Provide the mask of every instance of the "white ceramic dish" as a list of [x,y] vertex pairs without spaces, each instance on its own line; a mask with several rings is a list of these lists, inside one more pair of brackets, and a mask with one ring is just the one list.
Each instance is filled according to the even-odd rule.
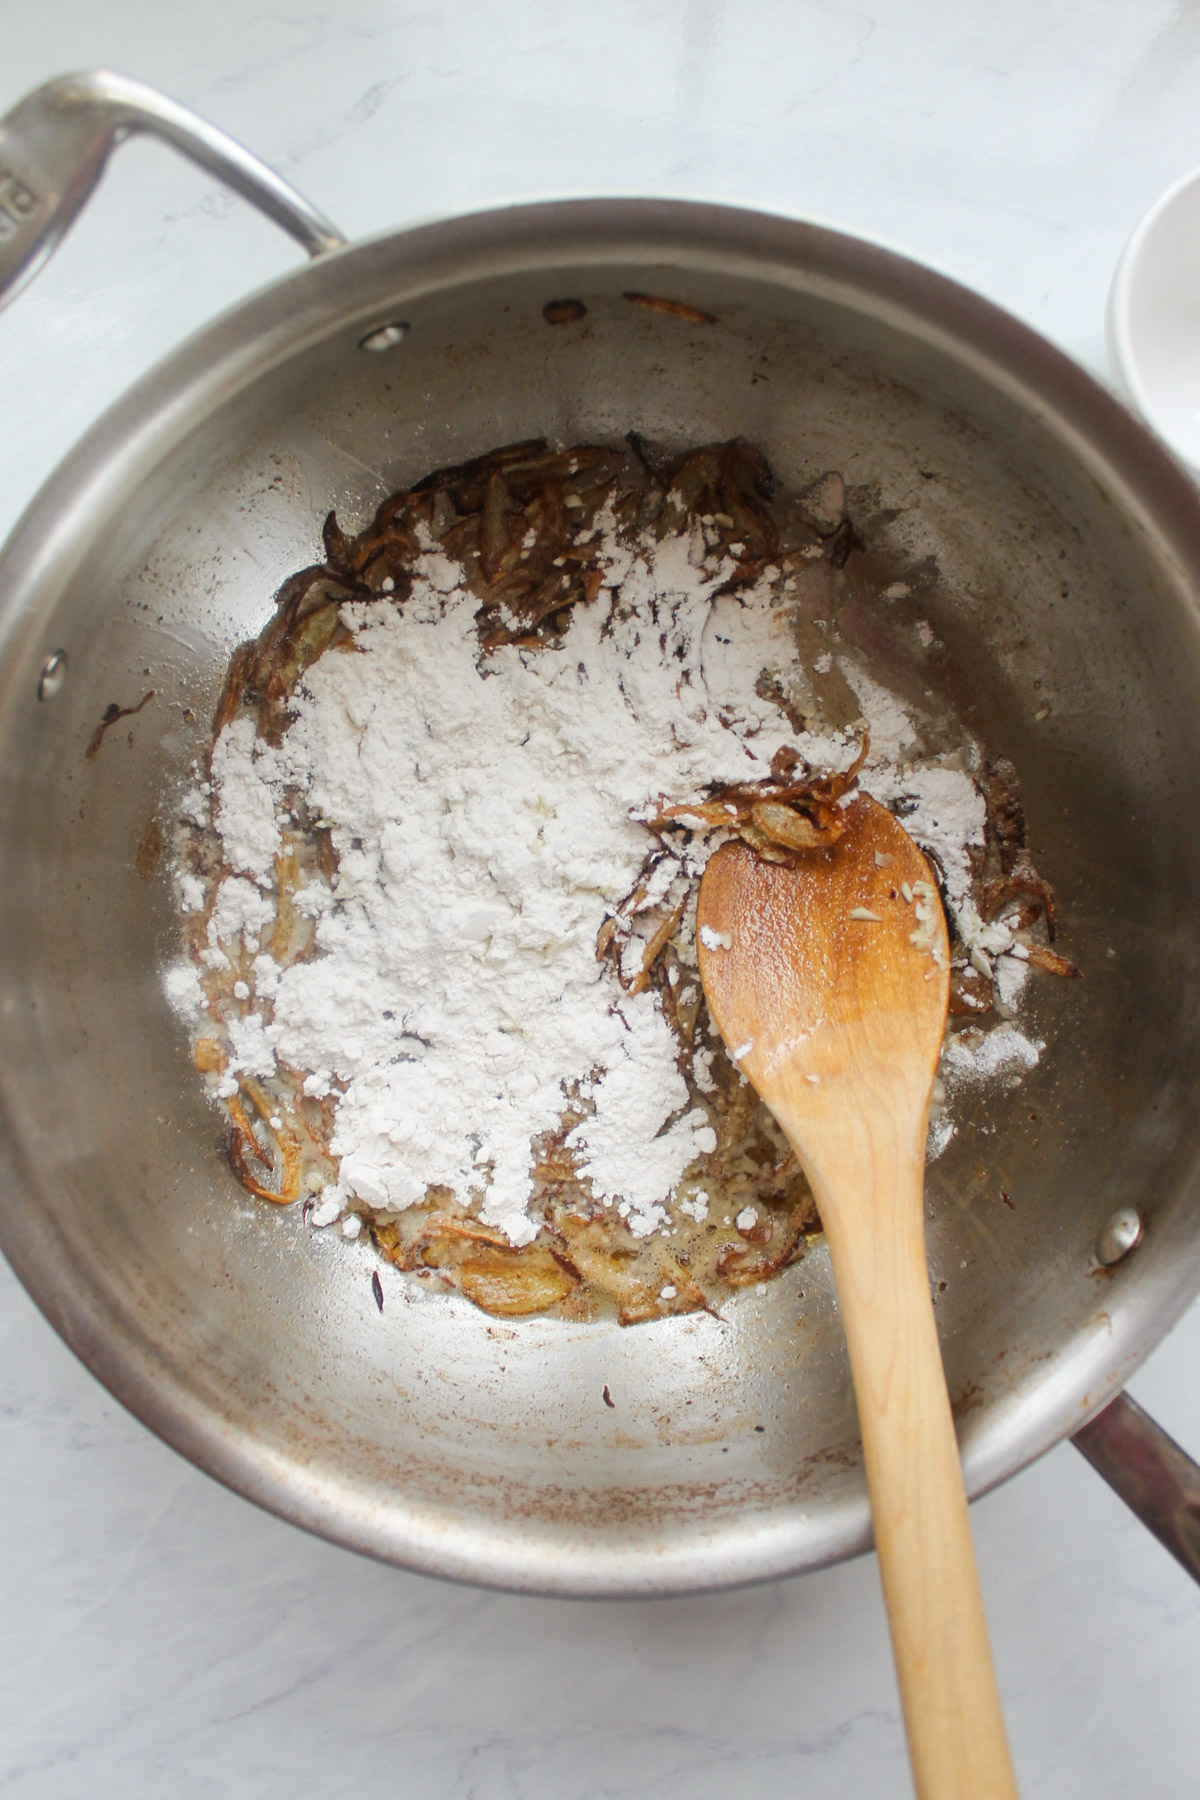
[[1154,204],[1132,235],[1117,266],[1109,296],[1107,319],[1108,350],[1113,370],[1146,420],[1195,474],[1200,475],[1200,172],[1197,168],[1179,181]]

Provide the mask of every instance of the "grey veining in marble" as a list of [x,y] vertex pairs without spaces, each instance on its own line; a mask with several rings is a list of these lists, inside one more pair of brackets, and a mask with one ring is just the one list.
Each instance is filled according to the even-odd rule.
[[[909,1781],[873,1561],[716,1599],[650,1603],[549,1603],[450,1588],[363,1562],[267,1518],[199,1475],[130,1420],[73,1360],[6,1272],[0,1273],[0,1795],[25,1800],[141,1795],[200,1800],[354,1795],[355,1800],[754,1800],[907,1794]],[[1200,158],[1200,4],[903,0],[887,7],[801,0],[681,0],[437,5],[361,0],[251,12],[229,0],[168,6],[141,0],[42,0],[37,10],[7,6],[0,108],[65,68],[104,64],[160,85],[263,153],[352,235],[518,196],[649,189],[809,212],[900,243],[983,289],[1099,368],[1106,283],[1124,238],[1158,191]],[[1200,1594],[1067,1446],[976,1506],[974,1520],[1017,1762],[1027,1800],[1133,1795],[1189,1800],[1200,1790]],[[91,209],[36,286],[0,318],[0,525],[6,530],[46,474],[98,411],[183,334],[295,261],[287,240],[162,148],[139,142],[120,151]],[[1194,1309],[1132,1386],[1184,1444],[1200,1451],[1200,1310]]]

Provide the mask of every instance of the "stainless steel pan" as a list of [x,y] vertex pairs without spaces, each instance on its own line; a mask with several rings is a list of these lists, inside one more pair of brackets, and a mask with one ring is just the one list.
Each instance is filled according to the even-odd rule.
[[[702,204],[599,200],[500,210],[343,246],[330,225],[219,134],[135,84],[85,75],[41,89],[0,125],[0,280],[15,284],[45,255],[127,130],[158,129],[292,229],[315,259],[186,343],[108,414],[46,485],[0,561],[0,1240],[38,1304],[96,1375],[155,1430],[217,1477],[288,1518],[366,1552],[441,1574],[559,1593],[645,1593],[704,1588],[800,1570],[860,1550],[870,1539],[853,1404],[827,1261],[820,1252],[726,1311],[630,1328],[493,1321],[457,1299],[417,1300],[397,1276],[375,1306],[372,1255],[249,1200],[234,1179],[160,982],[177,933],[160,843],[234,644],[261,626],[279,581],[313,556],[329,505],[360,521],[386,491],[432,466],[529,434],[584,440],[627,431],[694,443],[742,433],[761,444],[786,483],[835,467],[876,492],[879,541],[921,584],[980,733],[1022,771],[1036,860],[1057,888],[1070,951],[1087,979],[1038,985],[1034,1026],[1051,1047],[1024,1084],[980,1100],[929,1179],[929,1246],[944,1353],[972,1492],[997,1483],[1102,1410],[1200,1287],[1200,505],[1176,466],[1112,397],[1047,343],[973,294],[890,251],[813,225]],[[716,326],[689,325],[624,303],[629,288],[676,295],[717,315]],[[151,688],[155,698],[85,754],[106,707],[133,705]],[[542,304],[569,295],[588,305],[582,324],[549,328]],[[1186,1554],[1187,1493],[1156,1524]],[[1122,1208],[1139,1215],[1136,1249],[1114,1227]],[[1129,1416],[1106,1413],[1097,1457]]]

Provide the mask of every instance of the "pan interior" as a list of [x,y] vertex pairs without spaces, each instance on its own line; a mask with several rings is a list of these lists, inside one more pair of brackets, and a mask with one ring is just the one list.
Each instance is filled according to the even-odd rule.
[[[720,255],[632,230],[556,246],[541,227],[457,250],[433,235],[424,261],[408,239],[365,247],[272,291],[183,351],[61,472],[18,535],[0,572],[4,622],[0,1061],[5,1129],[4,1246],[42,1306],[102,1379],[180,1448],[254,1498],[343,1542],[435,1572],[560,1592],[638,1592],[711,1586],[803,1568],[862,1547],[869,1530],[852,1397],[826,1255],[819,1248],[762,1292],[742,1291],[723,1312],[631,1327],[493,1320],[457,1298],[423,1298],[385,1268],[383,1312],[372,1297],[373,1252],[252,1200],[235,1180],[160,978],[178,943],[164,842],[234,644],[261,628],[281,580],[319,555],[320,520],[332,505],[356,529],[386,493],[432,468],[514,439],[615,440],[632,428],[680,446],[741,435],[760,445],[788,487],[837,468],[856,491],[870,551],[915,590],[979,737],[1020,769],[1035,860],[1058,892],[1065,948],[1086,979],[1036,982],[1024,1029],[1048,1044],[1040,1068],[973,1101],[928,1182],[929,1254],[942,1342],[973,1489],[1001,1478],[1096,1407],[1185,1303],[1196,1281],[1190,1226],[1197,1145],[1200,654],[1192,602],[1198,535],[1140,498],[1145,439],[1097,396],[1120,452],[1080,451],[1079,377],[1052,355],[1042,393],[1002,347],[991,361],[896,258],[870,251],[855,270],[815,232],[789,263],[729,240]],[[1096,1270],[1091,1247],[1112,1210],[1132,1203],[1147,1221],[1144,1246],[1113,1275]],[[715,314],[711,326],[630,305],[626,290],[664,292]],[[401,316],[410,329],[386,355],[359,348],[368,325]],[[61,692],[38,701],[38,670],[60,648],[69,658]],[[550,327],[542,305],[567,295],[586,304],[584,319]],[[155,695],[86,754],[106,706],[132,706]]]

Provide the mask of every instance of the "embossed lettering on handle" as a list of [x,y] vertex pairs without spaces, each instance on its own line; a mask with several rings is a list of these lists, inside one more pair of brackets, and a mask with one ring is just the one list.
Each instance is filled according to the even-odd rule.
[[59,78],[31,93],[0,121],[0,306],[13,297],[50,255],[91,194],[115,145],[134,132],[149,132],[169,142],[264,212],[315,256],[343,246],[346,240],[318,210],[237,142],[154,89],[120,76],[103,72],[87,72]]

